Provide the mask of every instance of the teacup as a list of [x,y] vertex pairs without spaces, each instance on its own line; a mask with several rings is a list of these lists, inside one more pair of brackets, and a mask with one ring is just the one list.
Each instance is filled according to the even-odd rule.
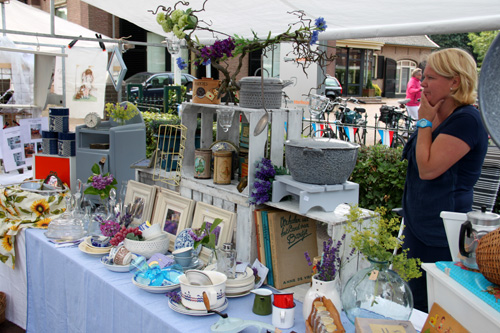
[[147,240],[153,239],[154,238],[162,234],[161,227],[161,225],[159,224],[154,224],[143,230],[141,230],[142,232],[142,236]]
[[283,329],[288,329],[294,326],[295,304],[293,304],[293,307],[287,308],[283,308],[277,307],[273,302],[272,307],[272,324],[276,327]]
[[180,248],[176,250],[175,249],[172,253],[174,257],[190,257],[192,256],[193,248],[191,247],[183,247],[185,248]]
[[294,300],[293,293],[283,293],[279,294],[275,293],[274,296],[274,303],[277,307],[282,308],[291,308],[295,306]]
[[181,275],[179,279],[181,290],[181,301],[184,306],[190,309],[197,310],[206,310],[203,298],[203,292],[207,293],[211,309],[215,309],[223,305],[225,301],[226,295],[225,293],[226,287],[227,276],[222,273],[214,271],[203,271],[209,276],[214,285],[204,286],[190,285],[185,274]]
[[174,258],[175,262],[183,267],[189,267],[192,263],[195,256],[192,255],[187,257],[185,256],[179,256],[174,254]]
[[113,260],[114,264],[119,265],[129,265],[132,259],[132,253],[129,251],[123,246],[121,246],[118,250],[114,256]]

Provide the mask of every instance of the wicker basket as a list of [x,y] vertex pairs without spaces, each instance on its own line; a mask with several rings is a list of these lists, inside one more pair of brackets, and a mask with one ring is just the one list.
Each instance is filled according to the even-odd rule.
[[2,324],[5,320],[5,315],[7,303],[6,295],[4,292],[0,292],[0,324]]
[[168,252],[170,239],[168,234],[165,234],[165,237],[161,237],[160,239],[147,241],[148,240],[142,241],[138,241],[125,238],[124,245],[126,249],[135,254],[143,256],[148,259],[156,253],[166,254]]
[[478,265],[480,271],[484,276],[487,280],[495,284],[500,285],[500,228],[499,228],[491,232],[481,238],[478,247],[476,251],[476,261]]

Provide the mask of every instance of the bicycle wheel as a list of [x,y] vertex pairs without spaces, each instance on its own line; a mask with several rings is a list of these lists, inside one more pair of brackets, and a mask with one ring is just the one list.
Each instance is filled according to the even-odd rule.
[[391,146],[393,148],[404,147],[405,143],[406,145],[406,140],[404,139],[402,135],[396,134],[395,134],[393,138],[393,140]]
[[303,130],[301,135],[307,137],[311,137],[315,136],[315,133],[319,133],[319,136],[322,137],[337,139],[337,135],[335,133],[331,128],[327,128],[321,131],[316,132],[316,131],[312,125],[307,125]]

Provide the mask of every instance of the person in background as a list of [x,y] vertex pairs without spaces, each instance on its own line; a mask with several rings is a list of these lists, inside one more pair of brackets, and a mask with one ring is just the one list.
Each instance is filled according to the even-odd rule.
[[[422,262],[451,261],[451,255],[440,211],[448,211],[465,213],[472,210],[473,188],[480,175],[488,144],[488,136],[483,124],[478,110],[472,105],[476,99],[477,75],[475,60],[468,53],[460,49],[453,48],[436,51],[429,56],[422,83],[423,91],[418,115],[417,130],[410,138],[403,151],[403,158],[408,160],[407,172],[402,203],[405,227],[404,232],[404,248],[409,248],[408,257],[420,258]],[[409,284],[413,292],[415,308],[427,312],[427,291],[425,271],[421,278],[411,280]]]
[[406,104],[406,108],[410,117],[417,121],[418,117],[418,112],[422,90],[421,83],[420,81],[422,77],[422,70],[419,68],[417,68],[412,71],[411,75],[412,75],[407,85],[406,94],[406,98],[411,100]]

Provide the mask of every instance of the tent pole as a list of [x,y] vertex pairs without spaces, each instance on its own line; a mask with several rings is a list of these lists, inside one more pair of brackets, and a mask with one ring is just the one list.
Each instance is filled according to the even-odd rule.
[[55,33],[54,24],[55,8],[54,5],[54,0],[50,0],[50,30],[51,34],[53,34]]
[[5,36],[7,35],[5,31],[6,29],[5,12],[5,6],[4,2],[1,2],[2,12],[2,28],[4,31],[3,35]]

